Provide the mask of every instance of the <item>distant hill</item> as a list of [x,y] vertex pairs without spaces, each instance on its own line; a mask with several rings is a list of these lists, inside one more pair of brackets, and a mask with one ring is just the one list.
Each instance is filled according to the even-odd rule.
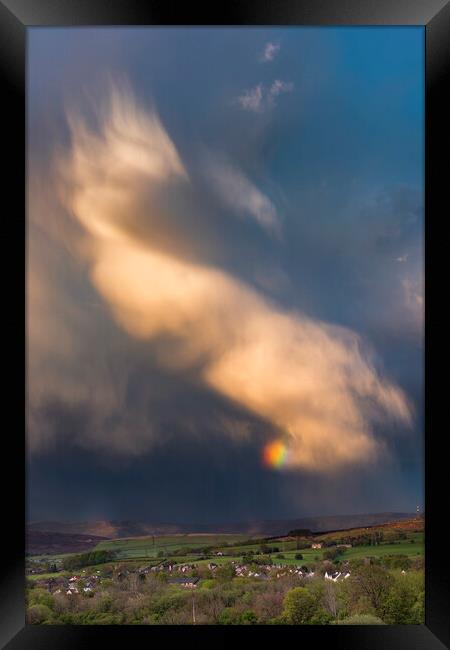
[[221,524],[174,524],[137,521],[110,521],[106,520],[78,522],[45,521],[28,524],[28,533],[47,532],[66,534],[72,536],[77,535],[98,536],[104,538],[113,538],[134,537],[150,535],[167,535],[193,533],[239,533],[251,536],[277,536],[286,535],[290,530],[302,528],[317,532],[331,531],[378,525],[413,518],[415,513],[406,513],[384,512],[386,513],[325,516],[275,520],[259,520],[251,522],[241,522]]
[[28,529],[26,539],[26,552],[31,555],[55,554],[74,553],[87,551],[94,548],[96,545],[107,538],[102,536],[57,532],[51,532],[31,529]]

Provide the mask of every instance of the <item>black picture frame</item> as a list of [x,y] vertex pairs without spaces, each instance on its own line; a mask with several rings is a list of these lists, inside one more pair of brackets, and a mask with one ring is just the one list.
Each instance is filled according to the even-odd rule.
[[[8,249],[16,249],[12,265],[3,273],[8,311],[6,341],[18,340],[17,355],[6,370],[11,398],[7,397],[8,420],[15,423],[8,440],[9,448],[3,457],[3,479],[7,465],[12,471],[3,489],[3,517],[2,554],[4,561],[0,574],[0,643],[9,649],[29,648],[35,650],[105,647],[112,641],[124,645],[197,642],[202,641],[225,645],[236,641],[256,643],[264,636],[269,643],[294,634],[302,645],[319,646],[328,642],[332,648],[431,650],[450,647],[450,576],[446,535],[445,481],[448,457],[445,453],[446,429],[437,429],[446,401],[440,399],[438,381],[431,387],[431,374],[445,368],[438,336],[443,334],[447,321],[437,318],[438,301],[433,298],[434,279],[446,276],[445,255],[430,255],[431,242],[439,239],[439,222],[448,215],[448,120],[450,105],[444,91],[450,87],[450,2],[443,0],[276,0],[269,2],[227,0],[219,6],[195,7],[191,3],[133,0],[0,0],[0,66],[3,112],[3,134],[11,137],[11,146],[3,151],[7,161],[3,178],[4,205],[9,204],[7,224]],[[19,422],[24,422],[25,405],[24,378],[25,364],[23,326],[26,317],[22,292],[25,278],[25,179],[25,82],[27,28],[34,26],[144,25],[256,25],[424,25],[426,64],[425,188],[426,310],[425,376],[426,422],[425,430],[426,590],[426,624],[422,626],[310,626],[292,628],[281,626],[248,627],[120,626],[25,626],[25,437]],[[17,279],[17,288],[7,281],[13,275]]]

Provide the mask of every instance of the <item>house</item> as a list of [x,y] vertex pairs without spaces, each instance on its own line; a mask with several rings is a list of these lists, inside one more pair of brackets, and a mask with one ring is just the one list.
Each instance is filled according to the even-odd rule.
[[66,593],[68,595],[78,594],[79,592],[78,588],[75,586],[69,586],[69,587]]
[[169,578],[168,583],[180,586],[186,588],[196,588],[199,578],[195,577],[191,577],[185,576],[187,577],[177,577]]
[[219,551],[215,554],[218,556],[223,556],[223,552]]
[[341,572],[337,572],[339,571],[329,573],[326,570],[324,577],[326,579],[336,582],[338,578],[341,574]]
[[311,546],[312,549],[321,549],[322,547],[322,543],[313,543]]
[[339,571],[336,571],[329,573],[326,570],[324,577],[326,579],[336,582],[343,579],[347,579],[350,575],[350,572],[346,572],[345,574]]
[[211,570],[213,570],[217,569],[218,565],[215,563],[211,562],[208,564],[208,568]]
[[179,571],[183,572],[184,573],[190,570],[191,570],[192,567],[188,565],[184,565],[180,567],[179,566]]

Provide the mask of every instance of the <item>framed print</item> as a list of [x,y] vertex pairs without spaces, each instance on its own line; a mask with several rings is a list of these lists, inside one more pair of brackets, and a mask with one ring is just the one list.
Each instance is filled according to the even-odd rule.
[[[229,4],[215,13],[193,7],[133,2],[38,2],[1,0],[0,35],[6,130],[12,137],[3,189],[12,206],[5,241],[19,249],[5,269],[8,342],[24,329],[24,362],[5,372],[25,400],[4,400],[13,422],[5,464],[15,469],[5,485],[5,569],[1,577],[1,640],[5,648],[88,648],[111,643],[234,642],[235,634],[252,644],[269,634],[338,648],[449,648],[449,576],[444,521],[445,435],[437,424],[440,401],[429,377],[442,356],[432,280],[445,276],[444,254],[429,254],[440,220],[448,211],[448,106],[450,5],[446,2],[282,2],[260,8],[255,3]],[[9,277],[20,278],[20,288],[11,291]]]

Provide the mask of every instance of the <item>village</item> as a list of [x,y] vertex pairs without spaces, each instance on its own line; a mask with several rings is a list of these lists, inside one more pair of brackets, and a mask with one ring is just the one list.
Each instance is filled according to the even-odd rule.
[[[201,577],[194,575],[198,568],[196,564],[185,564],[177,565],[170,563],[162,562],[156,565],[133,568],[128,568],[97,570],[93,573],[84,570],[69,577],[63,576],[38,579],[35,582],[36,587],[45,588],[49,593],[56,594],[64,593],[68,596],[92,593],[101,586],[103,580],[111,580],[120,582],[129,577],[135,576],[139,580],[144,581],[148,574],[156,574],[166,577],[166,583],[184,588],[196,588]],[[256,570],[250,566],[232,561],[231,565],[237,578],[253,578],[262,580],[277,579],[289,576],[304,579],[313,578],[317,573],[304,566],[293,567],[281,564],[262,564]],[[348,569],[342,570],[326,570],[322,577],[326,580],[336,581],[346,579],[352,574]],[[208,578],[214,578],[219,565],[211,561],[207,566],[209,575],[203,575],[203,579]]]
[[[291,599],[308,600],[312,618],[305,622],[331,624],[363,614],[365,623],[421,622],[423,618],[423,520],[416,519],[398,526],[353,529],[317,534],[296,530],[280,538],[224,537],[218,534],[157,536],[105,540],[81,555],[72,553],[29,555],[26,562],[28,617],[32,624],[52,623],[79,624],[140,624],[248,624],[293,622],[289,604]],[[374,581],[393,595],[388,608],[373,599],[372,585]],[[401,608],[403,601],[410,605]]]
[[[200,566],[195,563],[177,563],[164,559],[152,565],[135,567],[118,564],[98,569],[93,572],[83,569],[69,577],[63,570],[62,561],[56,558],[52,563],[53,574],[49,578],[46,567],[41,566],[45,560],[29,561],[26,571],[27,575],[36,577],[35,586],[46,590],[52,594],[63,594],[70,596],[82,594],[89,595],[99,588],[104,580],[121,582],[126,578],[134,577],[143,582],[149,574],[156,575],[167,584],[189,589],[196,588],[201,579],[214,579],[220,566],[217,562],[211,561],[201,567],[201,578],[199,574]],[[241,563],[233,560],[229,563],[231,574],[238,578],[252,578],[262,580],[278,579],[286,577],[296,577],[300,579],[312,579],[317,573],[304,565],[291,566],[279,561],[275,563],[270,559],[265,563],[260,561],[257,554],[247,563]],[[329,568],[322,572],[323,579],[335,582],[346,579],[352,575],[347,562],[340,571]],[[311,549],[322,549],[322,542],[311,543]],[[337,549],[351,548],[351,544],[340,544]],[[224,554],[221,550],[214,554],[219,558],[223,558]],[[39,578],[40,573],[43,577]]]
[[[214,551],[217,561],[204,562],[204,556],[199,555],[200,562],[178,562],[164,558],[155,563],[139,566],[132,563],[117,562],[108,564],[92,572],[86,567],[70,576],[64,571],[63,560],[56,558],[50,563],[44,558],[28,560],[26,574],[35,578],[34,585],[47,591],[52,594],[63,594],[70,596],[83,594],[89,596],[99,589],[104,581],[120,583],[127,579],[133,579],[144,582],[148,575],[156,576],[165,583],[187,589],[194,589],[199,585],[201,580],[214,579],[226,559],[224,551]],[[314,562],[310,568],[304,564],[292,565],[279,560],[275,561],[261,551],[251,551],[244,557],[247,561],[240,562],[234,559],[227,562],[230,577],[243,578],[250,578],[263,581],[289,577],[308,581],[316,576],[328,581],[337,582],[348,579],[351,575],[350,562],[346,561],[332,563],[331,559],[340,553],[344,553],[353,546],[349,543],[340,543],[331,545],[332,553],[324,553],[321,563]],[[311,550],[318,551],[330,545],[326,542],[317,541],[307,544]],[[303,558],[302,554],[296,554],[296,558]],[[366,558],[364,562],[368,563],[370,559]],[[285,556],[277,554],[276,558]],[[52,573],[48,575],[50,566]],[[262,544],[261,549],[267,548]],[[278,551],[276,546],[273,550]]]

